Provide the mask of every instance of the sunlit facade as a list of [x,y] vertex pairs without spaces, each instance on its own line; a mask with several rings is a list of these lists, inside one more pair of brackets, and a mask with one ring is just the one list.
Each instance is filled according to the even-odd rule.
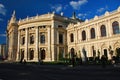
[[34,17],[27,17],[27,18],[16,21],[15,14],[15,12],[14,12],[10,21],[8,24],[7,30],[8,54],[9,60],[18,61],[22,58],[29,62],[42,60],[45,61],[58,61],[61,55],[64,58],[68,58],[69,53],[71,53],[71,49],[73,50],[74,48],[74,54],[75,52],[76,56],[80,58],[80,57],[84,60],[85,57],[95,57],[104,55],[109,58],[110,60],[112,56],[120,55],[120,8],[118,8],[118,9],[112,12],[105,12],[105,14],[101,16],[96,16],[92,19],[90,20],[86,19],[83,23],[81,20],[76,19],[75,14],[74,14],[72,18],[68,18],[63,16],[64,15],[57,15],[53,13],[50,13],[41,15],[37,15]]
[[[16,22],[15,16],[15,12],[14,12],[12,17],[10,21],[7,29],[8,43],[8,50],[9,58],[7,59],[15,61],[20,61],[22,58],[27,61],[30,62],[42,60],[45,61],[57,61],[59,60],[59,56],[61,53],[62,57],[65,57],[65,54],[67,54],[67,33],[66,28],[70,22],[71,23],[76,24],[77,22],[77,20],[70,18],[65,17],[61,15],[59,15],[52,13],[45,14],[41,15],[37,15],[34,17],[28,17],[24,19],[17,21]],[[16,30],[17,32],[13,31]]]
[[106,11],[104,15],[100,16],[95,16],[93,19],[89,20],[86,19],[85,22],[80,23],[76,24],[69,24],[69,26],[67,28],[67,38],[68,52],[71,52],[72,47],[73,48],[78,57],[82,57],[83,61],[85,58],[86,57],[99,57],[97,56],[102,57],[100,56],[104,55],[109,59],[110,59],[114,56],[120,56],[120,6],[118,9],[112,12],[110,12]]

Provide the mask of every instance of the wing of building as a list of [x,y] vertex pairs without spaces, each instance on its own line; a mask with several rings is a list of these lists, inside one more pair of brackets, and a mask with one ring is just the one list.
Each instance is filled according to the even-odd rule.
[[67,31],[66,29],[69,23],[77,24],[75,23],[80,22],[82,21],[80,20],[79,20],[73,17],[74,18],[68,18],[61,15],[58,15],[54,13],[50,13],[41,15],[37,15],[34,17],[28,17],[24,19],[17,21],[16,22],[15,13],[14,11],[13,14],[10,21],[9,21],[7,29],[8,45],[8,53],[9,55],[8,60],[14,61],[18,61],[22,59],[26,59],[25,60],[30,62],[31,61],[36,61],[40,60],[49,61],[55,61],[59,60],[59,54],[62,54],[62,57],[65,57],[65,54],[67,54]]
[[63,16],[64,15],[58,15],[54,13],[50,13],[41,15],[37,15],[34,17],[28,17],[24,19],[17,21],[16,20],[15,15],[15,11],[13,14],[10,21],[9,22],[7,27],[8,47],[8,59],[14,61],[19,61],[22,59],[24,59],[29,62],[34,61],[44,60],[45,61],[58,61],[61,57],[63,58],[67,58],[69,53],[71,53],[71,49],[77,56],[77,57],[81,57],[84,61],[86,57],[95,57],[105,55],[109,60],[113,56],[120,56],[120,6],[118,9],[112,12],[108,12],[106,11],[104,15],[100,16],[95,16],[93,19],[89,20],[86,19],[84,22],[81,20],[76,19],[75,14],[75,12],[72,18],[68,18]]

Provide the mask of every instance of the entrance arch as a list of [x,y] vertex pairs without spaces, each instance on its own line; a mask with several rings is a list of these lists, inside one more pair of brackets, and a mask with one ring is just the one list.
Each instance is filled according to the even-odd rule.
[[120,57],[120,48],[118,48],[120,47],[116,48],[116,56]]
[[33,60],[34,56],[34,50],[31,50],[30,53],[30,60]]
[[41,60],[44,60],[46,55],[45,54],[45,50],[43,48],[41,51]]
[[107,49],[104,49],[104,54],[108,59],[108,56]]
[[24,58],[24,50],[22,50],[21,53],[21,60],[25,59]]
[[73,58],[75,53],[74,50],[74,48],[71,48],[70,53],[71,51],[71,57]]

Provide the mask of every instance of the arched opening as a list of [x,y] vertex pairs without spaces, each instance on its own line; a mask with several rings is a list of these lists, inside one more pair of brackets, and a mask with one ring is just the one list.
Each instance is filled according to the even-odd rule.
[[84,31],[82,31],[82,40],[86,40],[86,32]]
[[70,35],[70,41],[73,42],[74,42],[74,36],[72,32]]
[[116,48],[116,56],[119,57],[120,57],[120,48],[118,48],[120,47]]
[[30,37],[30,44],[34,44],[34,36],[32,34]]
[[74,55],[74,48],[71,48],[71,56]]
[[42,34],[40,36],[40,43],[44,44],[45,42],[45,36],[46,35]]
[[30,50],[30,60],[33,60],[34,56],[34,50]]
[[95,29],[93,28],[92,27],[90,31],[91,35],[91,39],[94,39],[95,37]]
[[22,45],[26,44],[25,43],[25,37],[22,37]]
[[100,29],[101,31],[101,37],[107,36],[106,35],[106,29],[105,25],[102,25]]
[[107,49],[104,49],[104,54],[108,59],[107,50]]
[[41,60],[44,60],[46,55],[45,54],[45,50],[43,48],[41,51]]
[[63,34],[60,33],[59,36],[59,43],[62,44],[63,44]]
[[115,20],[112,24],[113,32],[113,34],[119,34],[120,33],[119,28],[119,23],[116,21]]
[[24,58],[24,50],[21,50],[21,60],[25,59]]
[[94,46],[92,46],[92,51],[94,60],[96,57],[96,49],[95,51]]

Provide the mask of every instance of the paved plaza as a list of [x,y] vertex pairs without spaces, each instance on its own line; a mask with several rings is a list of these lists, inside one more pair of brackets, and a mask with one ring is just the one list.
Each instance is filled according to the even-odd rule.
[[12,63],[0,63],[0,80],[120,80],[119,77],[120,79],[120,68],[116,68],[111,65],[107,65],[106,68],[102,68],[102,66],[100,65],[81,65],[73,67],[72,67],[69,65],[50,65],[44,64],[46,65],[34,64],[30,64],[26,63],[28,64]]

